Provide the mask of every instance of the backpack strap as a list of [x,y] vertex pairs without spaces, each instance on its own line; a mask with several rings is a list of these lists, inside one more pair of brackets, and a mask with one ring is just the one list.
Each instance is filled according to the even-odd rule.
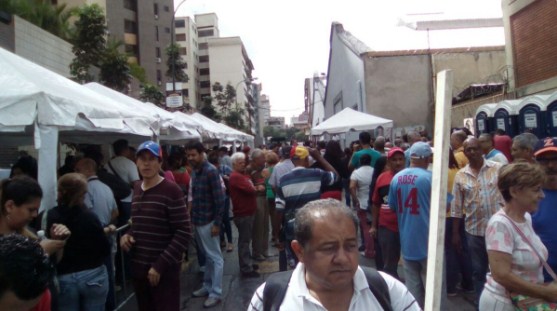
[[372,268],[361,266],[362,270],[363,270],[367,280],[370,289],[373,294],[381,306],[385,311],[392,311],[391,301],[388,286],[384,279],[377,270]]
[[263,301],[263,311],[278,311],[281,305],[287,291],[289,282],[294,270],[272,273],[267,279],[263,292],[262,303]]

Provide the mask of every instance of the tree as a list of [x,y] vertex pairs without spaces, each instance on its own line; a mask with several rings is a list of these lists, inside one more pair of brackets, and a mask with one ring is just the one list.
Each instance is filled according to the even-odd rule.
[[120,41],[113,40],[108,42],[108,44],[102,56],[100,68],[100,82],[104,85],[120,92],[124,92],[127,89],[130,82],[130,67],[128,63],[127,56],[119,51],[119,47],[124,44]]
[[229,126],[242,131],[245,131],[246,129],[244,121],[242,117],[242,109],[234,109],[230,111],[229,112],[224,118],[225,123]]
[[144,85],[143,83],[141,90],[140,99],[145,102],[150,102],[160,107],[162,107],[165,99],[164,95],[156,86],[146,83]]
[[177,82],[188,82],[189,78],[185,71],[186,67],[186,63],[182,59],[179,52],[180,46],[176,43],[169,45],[166,49],[167,63],[167,67],[166,76],[172,79],[173,75],[173,71],[172,66],[174,63],[174,80]]
[[93,81],[93,75],[89,72],[91,66],[100,67],[99,61],[103,58],[106,47],[106,43],[105,34],[107,30],[105,22],[105,17],[101,8],[96,4],[86,5],[80,8],[77,13],[78,19],[75,24],[75,31],[71,41],[73,45],[72,51],[75,57],[70,65],[70,71],[74,78],[78,81],[88,82]]
[[[232,108],[232,103],[234,103],[236,99],[236,91],[233,86],[228,83],[225,88],[220,82],[215,82],[212,87],[213,95],[214,93],[214,99],[222,114],[226,116],[229,114]],[[240,107],[235,107],[236,112],[241,112]]]
[[135,78],[141,83],[143,84],[147,83],[147,81],[145,69],[136,63],[129,63],[130,71],[130,75]]
[[213,105],[213,98],[209,96],[202,98],[202,105],[200,111],[200,113],[209,118],[217,122],[220,122],[221,118],[220,114],[216,111]]

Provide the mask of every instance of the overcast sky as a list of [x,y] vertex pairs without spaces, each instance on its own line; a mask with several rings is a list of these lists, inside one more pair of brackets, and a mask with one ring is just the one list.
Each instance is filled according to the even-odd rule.
[[[392,0],[388,1],[364,0],[188,0],[178,9],[177,16],[191,16],[198,14],[214,12],[218,15],[221,36],[240,36],[255,67],[254,75],[263,86],[263,93],[269,95],[272,108],[271,116],[285,116],[288,124],[292,115],[299,115],[304,109],[304,79],[316,73],[326,73],[329,53],[329,42],[331,23],[335,21],[342,23],[344,28],[374,50],[422,49],[428,47],[427,33],[423,31],[416,31],[400,25],[402,21],[459,18],[501,17],[501,0]],[[502,27],[492,29],[443,31],[430,31],[429,44],[431,48],[494,45],[504,45],[504,35]],[[176,5],[182,1],[174,0]]]

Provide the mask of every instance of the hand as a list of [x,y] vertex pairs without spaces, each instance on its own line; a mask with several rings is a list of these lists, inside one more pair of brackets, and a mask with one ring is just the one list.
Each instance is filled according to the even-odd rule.
[[116,226],[112,224],[108,225],[108,226],[103,228],[105,234],[108,235],[112,234],[116,232]]
[[266,187],[263,185],[257,185],[256,187],[256,191],[257,191],[261,192],[266,190]]
[[211,236],[218,236],[220,232],[220,227],[218,226],[213,225],[211,229]]
[[123,250],[127,252],[129,252],[135,243],[135,242],[134,238],[130,235],[129,234],[125,234],[121,237],[120,241],[120,245]]
[[148,272],[148,273],[147,277],[151,286],[153,287],[157,286],[160,280],[160,274],[152,267],[151,267]]
[[65,240],[69,238],[71,234],[70,230],[64,225],[62,224],[55,224],[57,223],[53,224],[50,230],[50,235],[51,239],[58,240]]
[[462,242],[460,236],[461,235],[456,234],[452,234],[452,237],[451,242],[454,249],[455,249],[458,254],[461,254],[462,252]]
[[554,281],[546,285],[547,294],[545,296],[545,300],[552,302],[557,302],[557,282],[555,281]]
[[277,248],[279,251],[283,251],[285,248],[284,242],[278,242],[277,244]]
[[376,226],[372,226],[369,231],[370,236],[374,238],[377,238],[377,230]]
[[60,240],[44,239],[40,241],[40,244],[43,249],[48,256],[52,255],[65,247],[66,241],[64,240]]
[[317,149],[312,148],[308,148],[308,151],[310,155],[311,155],[313,159],[317,159],[317,158],[321,157],[321,154],[319,150]]

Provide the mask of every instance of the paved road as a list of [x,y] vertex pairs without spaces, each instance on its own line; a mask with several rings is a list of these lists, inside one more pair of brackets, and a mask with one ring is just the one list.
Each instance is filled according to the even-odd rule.
[[[263,283],[269,274],[278,271],[278,254],[275,248],[271,248],[270,252],[275,255],[266,261],[259,263],[261,276],[262,277],[246,279],[240,277],[236,247],[232,253],[223,252],[224,260],[225,258],[223,284],[223,302],[217,306],[211,309],[203,309],[203,303],[205,298],[195,298],[191,297],[191,293],[200,287],[202,276],[198,271],[197,261],[194,252],[190,257],[190,261],[182,275],[182,310],[193,311],[203,310],[228,311],[237,311],[246,310],[253,293],[258,286]],[[465,311],[475,311],[472,302],[473,296],[465,294],[460,294],[455,297],[449,297],[449,306],[448,310]],[[120,310],[127,311],[133,311],[137,310],[137,304],[134,297]],[[360,257],[360,264],[373,267],[375,264],[373,260]],[[237,239],[237,233],[233,224],[233,231],[234,243]],[[399,268],[399,275],[403,276],[402,268]]]

